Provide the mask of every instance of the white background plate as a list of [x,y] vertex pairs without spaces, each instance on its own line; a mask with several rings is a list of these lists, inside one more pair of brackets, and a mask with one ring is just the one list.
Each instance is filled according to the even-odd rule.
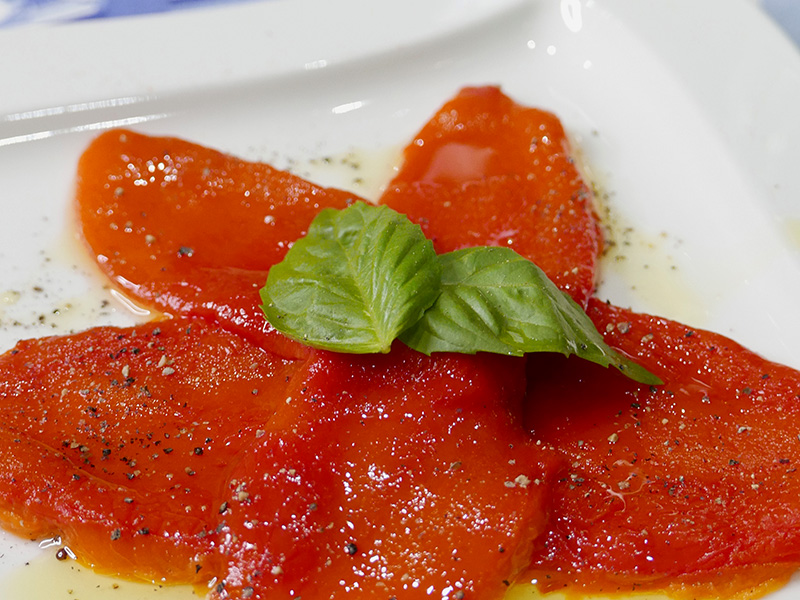
[[[440,105],[464,85],[498,84],[518,101],[555,111],[562,119],[613,216],[613,231],[625,258],[612,253],[603,267],[600,295],[612,301],[724,333],[769,358],[800,368],[800,326],[795,299],[800,297],[800,115],[800,55],[751,2],[744,0],[677,0],[652,4],[629,0],[488,0],[388,3],[353,0],[337,2],[276,0],[171,14],[50,26],[24,26],[0,32],[0,261],[0,350],[10,348],[17,339],[109,323],[126,323],[138,319],[110,295],[72,237],[70,207],[75,165],[82,150],[99,130],[125,125],[150,134],[180,136],[247,158],[269,161],[374,198],[399,150]],[[6,536],[0,540],[0,576],[11,577],[39,550]],[[349,153],[366,165],[355,175],[349,168],[318,168],[310,159]],[[800,586],[791,586],[774,597],[793,598]]]

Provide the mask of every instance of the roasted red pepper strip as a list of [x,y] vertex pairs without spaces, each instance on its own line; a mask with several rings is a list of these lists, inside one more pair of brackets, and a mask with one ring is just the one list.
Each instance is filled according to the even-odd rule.
[[490,245],[510,247],[538,265],[562,289],[583,306],[594,290],[596,266],[602,243],[590,190],[583,181],[571,155],[569,144],[559,120],[551,113],[517,104],[495,87],[464,89],[438,111],[405,149],[402,167],[379,201],[407,215],[433,240],[438,253],[470,246]]
[[303,363],[279,359],[227,331],[215,331],[201,320],[177,319],[128,329],[100,328],[76,335],[23,342],[0,358],[0,438],[14,451],[0,454],[0,513],[6,526],[30,538],[60,534],[83,562],[126,577],[203,583],[216,578],[219,597],[278,598],[300,593],[307,597],[333,597],[357,592],[366,598],[423,598],[435,590],[438,598],[498,598],[527,562],[532,542],[546,526],[548,487],[558,457],[533,443],[522,423],[521,402],[525,385],[524,359],[442,355],[432,359],[399,345],[389,355],[357,356],[316,353]]
[[786,576],[800,564],[800,479],[796,470],[800,462],[800,372],[765,360],[720,335],[695,329],[670,321],[613,307],[594,300],[588,312],[608,342],[664,379],[665,385],[649,389],[592,364],[554,358],[531,361],[528,422],[535,436],[558,447],[570,465],[554,489],[554,519],[534,558],[540,581],[548,590],[576,580],[591,589],[667,588],[710,581],[719,589],[753,585],[774,576]]
[[170,582],[207,581],[211,576],[208,557],[219,541],[220,505],[242,448],[285,404],[286,391],[297,369],[296,363],[276,358],[231,333],[216,330],[202,321],[176,319],[127,329],[101,328],[70,336],[24,341],[0,358],[0,437],[6,450],[0,454],[0,515],[4,527],[32,539],[59,534],[82,561],[106,572]]
[[287,402],[286,423],[271,422],[265,434],[234,470],[226,523],[235,542],[222,544],[230,569],[218,588],[218,597],[251,598],[394,598],[499,598],[529,558],[530,546],[543,529],[547,517],[546,502],[555,453],[535,445],[522,426],[520,401],[524,390],[524,360],[497,356],[440,355],[431,359],[399,345],[388,355],[351,356],[321,353],[309,363],[306,378]]
[[345,208],[355,197],[335,189],[323,189],[297,177],[264,164],[247,162],[180,139],[151,137],[128,131],[116,130],[101,135],[85,150],[78,167],[77,202],[81,231],[104,273],[127,293],[148,306],[167,313],[210,316],[269,349],[288,357],[305,357],[307,349],[277,333],[262,316],[258,291],[264,284],[269,267],[282,259],[292,242],[302,236],[317,213],[324,207]]

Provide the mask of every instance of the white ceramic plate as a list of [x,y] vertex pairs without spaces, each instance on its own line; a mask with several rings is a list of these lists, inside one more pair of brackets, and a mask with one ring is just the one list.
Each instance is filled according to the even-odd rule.
[[[82,149],[99,130],[124,125],[152,134],[181,136],[251,159],[266,160],[373,198],[389,175],[398,150],[443,102],[464,85],[499,84],[518,101],[552,110],[561,117],[613,216],[614,236],[619,245],[604,264],[600,294],[614,302],[722,332],[766,356],[800,368],[800,325],[794,301],[800,296],[800,184],[796,174],[800,158],[800,54],[748,0],[677,0],[648,4],[633,0],[455,0],[403,2],[277,0],[172,14],[50,26],[28,26],[0,31],[0,210],[0,351],[22,338],[140,319],[108,292],[74,240],[69,213],[75,165]],[[59,596],[32,588],[34,576],[14,584],[25,564],[51,552],[6,536],[0,540],[0,582],[14,600]],[[348,153],[363,165],[356,178],[350,167],[322,167],[311,159]],[[150,586],[136,598],[164,597],[164,592]],[[791,598],[800,588],[792,585],[774,598]]]

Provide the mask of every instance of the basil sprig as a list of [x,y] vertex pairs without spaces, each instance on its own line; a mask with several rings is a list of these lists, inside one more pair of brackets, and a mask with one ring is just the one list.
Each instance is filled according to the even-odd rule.
[[325,209],[313,221],[306,236],[296,241],[282,262],[272,267],[261,293],[265,316],[275,329],[312,347],[347,353],[388,352],[396,337],[421,353],[446,352],[468,353],[487,352],[519,356],[533,352],[555,352],[577,356],[604,366],[613,366],[632,379],[644,384],[661,384],[660,379],[608,346],[584,311],[569,296],[557,288],[537,266],[507,247],[475,247],[438,255],[419,227],[404,216],[384,206],[373,206],[359,202],[343,210]]

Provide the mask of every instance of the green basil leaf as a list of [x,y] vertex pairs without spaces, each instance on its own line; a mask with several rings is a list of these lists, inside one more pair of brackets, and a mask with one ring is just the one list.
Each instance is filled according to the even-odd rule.
[[412,348],[423,353],[442,352],[475,353],[481,351],[519,356],[532,352],[556,352],[568,355],[573,354],[604,366],[614,366],[630,378],[645,384],[660,384],[661,380],[609,347],[584,311],[566,294],[557,288],[537,266],[510,249],[499,247],[480,247],[460,250],[439,256],[442,267],[442,291],[435,303],[416,324],[402,334],[401,339]]
[[439,295],[441,268],[432,245],[419,228],[404,216],[386,207],[371,206],[359,202],[343,210],[325,209],[313,221],[306,236],[296,241],[282,262],[270,268],[266,284],[261,290],[262,308],[269,322],[282,333],[314,347],[348,353],[388,352],[392,342],[400,332],[419,320]]

